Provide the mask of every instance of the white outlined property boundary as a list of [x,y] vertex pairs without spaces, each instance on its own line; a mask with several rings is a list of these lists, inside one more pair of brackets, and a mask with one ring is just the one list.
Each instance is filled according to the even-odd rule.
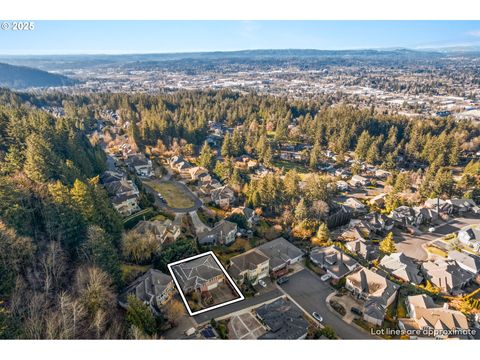
[[[202,313],[241,301],[245,299],[244,295],[242,294],[240,290],[216,256],[212,251],[209,251],[204,253],[187,258],[168,264],[167,266],[171,274],[175,284],[180,294],[186,308],[190,316],[194,316]],[[215,261],[224,274],[225,276],[237,293],[239,297],[229,301],[208,307],[208,308],[193,312],[190,308],[187,300],[177,280],[174,272],[172,267],[179,264],[202,257],[206,256],[208,255],[212,256]]]

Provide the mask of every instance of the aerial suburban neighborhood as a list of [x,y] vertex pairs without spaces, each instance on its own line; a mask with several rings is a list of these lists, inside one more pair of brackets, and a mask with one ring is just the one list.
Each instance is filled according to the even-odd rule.
[[133,55],[32,59],[10,57],[19,74],[34,65],[48,67],[58,84],[0,88],[0,334],[2,338],[65,339],[190,339],[285,340],[308,339],[480,339],[480,81],[478,52],[398,50],[255,50],[243,52]]

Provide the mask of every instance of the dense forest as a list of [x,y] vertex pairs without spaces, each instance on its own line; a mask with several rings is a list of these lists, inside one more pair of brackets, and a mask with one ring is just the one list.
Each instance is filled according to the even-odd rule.
[[[123,285],[119,267],[123,226],[98,178],[105,168],[105,155],[99,144],[88,138],[104,110],[117,111],[131,139],[142,150],[153,147],[167,149],[186,155],[199,155],[199,162],[242,193],[248,205],[262,208],[271,214],[300,219],[323,216],[328,211],[333,190],[324,176],[312,175],[301,192],[299,188],[300,178],[296,171],[268,175],[262,179],[249,182],[230,166],[231,159],[247,153],[269,167],[276,151],[288,145],[302,144],[307,160],[305,165],[315,172],[325,160],[323,150],[336,152],[339,166],[344,155],[353,152],[356,158],[394,172],[392,184],[400,189],[410,182],[398,171],[403,167],[421,175],[423,196],[464,194],[478,186],[478,166],[472,163],[461,173],[462,181],[454,185],[452,170],[463,161],[464,156],[480,148],[480,129],[472,121],[457,122],[449,118],[410,120],[404,117],[380,114],[373,109],[361,109],[345,104],[332,107],[325,99],[302,101],[252,94],[239,94],[228,91],[178,92],[155,95],[137,94],[91,94],[87,96],[74,96],[57,93],[44,95],[16,94],[5,90],[0,93],[0,302],[0,338],[119,338],[134,335],[116,310],[116,295]],[[217,122],[229,129],[220,148],[221,159],[217,160],[205,142],[209,127]],[[66,115],[56,118],[40,108],[51,106],[63,107]],[[107,126],[102,130],[107,137],[111,129]]]

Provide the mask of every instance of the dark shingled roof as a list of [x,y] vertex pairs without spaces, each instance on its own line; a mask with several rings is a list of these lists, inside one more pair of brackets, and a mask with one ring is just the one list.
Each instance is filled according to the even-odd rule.
[[260,320],[262,320],[269,329],[270,330],[258,339],[270,339],[285,340],[298,339],[303,337],[306,335],[308,327],[308,323],[304,318],[301,310],[296,307],[293,303],[282,298],[281,298],[271,303],[262,305],[262,306],[256,309],[256,313]]

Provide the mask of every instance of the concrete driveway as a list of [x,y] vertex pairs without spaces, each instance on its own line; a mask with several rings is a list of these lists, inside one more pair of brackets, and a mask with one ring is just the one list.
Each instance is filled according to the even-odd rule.
[[198,235],[204,232],[211,230],[207,225],[202,222],[198,215],[197,211],[192,211],[194,212],[189,212],[189,214],[192,220],[193,226],[194,224],[196,234]]
[[340,316],[334,313],[327,307],[326,302],[327,296],[335,291],[328,283],[322,282],[318,276],[307,269],[301,271],[289,276],[290,280],[279,287],[291,298],[303,308],[307,313],[318,312],[323,318],[323,325],[328,325],[332,327],[338,336],[342,339],[374,339],[374,337],[368,333],[343,321]]

